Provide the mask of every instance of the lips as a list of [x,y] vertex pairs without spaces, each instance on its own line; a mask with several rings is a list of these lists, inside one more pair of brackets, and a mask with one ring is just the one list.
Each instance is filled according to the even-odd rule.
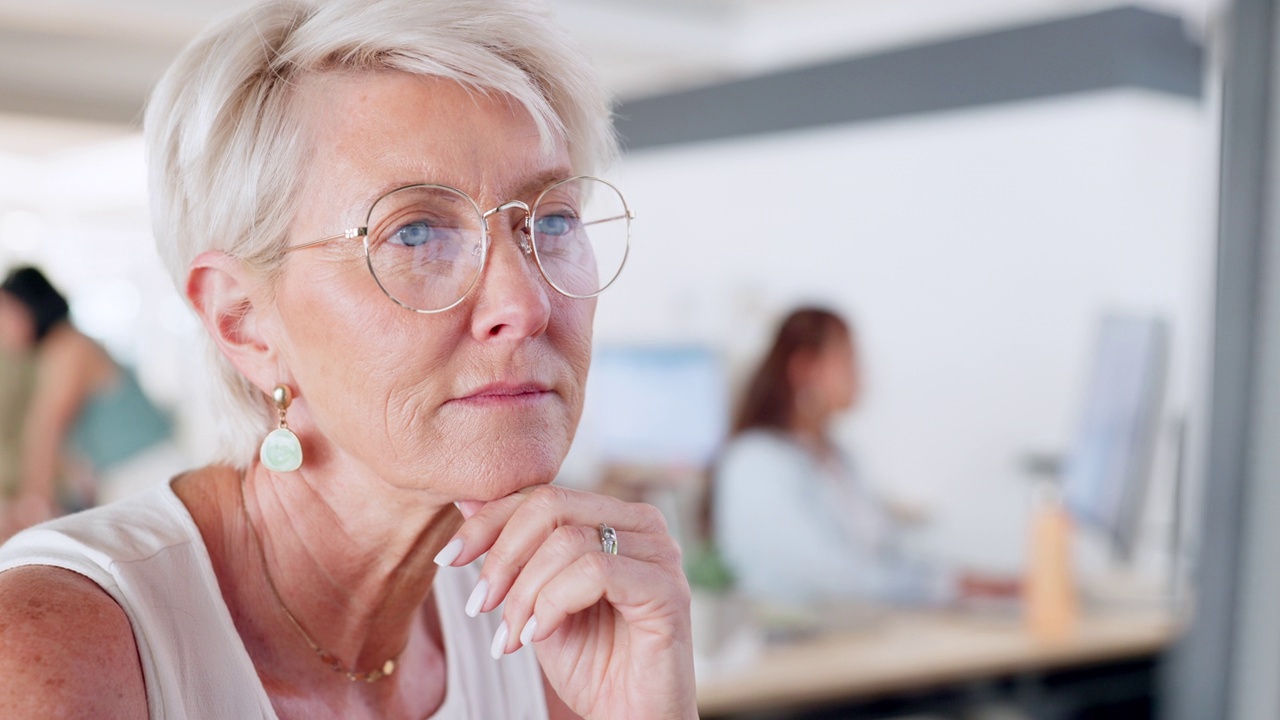
[[457,401],[493,401],[535,399],[551,392],[551,388],[543,384],[531,382],[527,383],[510,383],[500,382],[485,385],[470,391],[456,398]]

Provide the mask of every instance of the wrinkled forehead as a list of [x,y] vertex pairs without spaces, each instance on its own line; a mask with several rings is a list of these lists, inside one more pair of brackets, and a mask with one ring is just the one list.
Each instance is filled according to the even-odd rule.
[[532,194],[546,185],[548,178],[562,178],[571,175],[571,163],[564,141],[546,143],[528,110],[505,95],[471,88],[449,79],[391,71],[329,72],[302,79],[292,88],[302,147],[300,179],[288,206],[279,209],[289,215],[289,235],[294,238],[311,239],[340,233],[363,222],[376,199],[397,188],[424,183],[448,185],[464,192],[485,208]]
[[546,139],[526,108],[505,94],[464,85],[451,79],[389,71],[331,72],[303,77],[295,88],[297,118],[302,125],[308,166],[305,173],[308,182],[344,180],[371,197],[399,186],[428,181],[457,187],[478,197],[486,193],[505,198],[531,176],[541,176],[569,165],[564,138]]

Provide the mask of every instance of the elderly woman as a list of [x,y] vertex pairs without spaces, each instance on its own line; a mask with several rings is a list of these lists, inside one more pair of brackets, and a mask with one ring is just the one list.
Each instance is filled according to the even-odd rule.
[[695,716],[686,584],[675,545],[654,508],[549,486],[571,441],[582,405],[596,295],[616,277],[625,256],[631,214],[617,189],[587,175],[613,151],[606,102],[561,32],[522,0],[345,0],[310,3],[276,0],[248,9],[195,41],[160,83],[146,115],[156,232],[162,254],[212,338],[227,409],[218,422],[228,434],[227,462],[187,473],[146,495],[37,527],[15,537],[0,553],[0,716],[215,718],[681,718]]

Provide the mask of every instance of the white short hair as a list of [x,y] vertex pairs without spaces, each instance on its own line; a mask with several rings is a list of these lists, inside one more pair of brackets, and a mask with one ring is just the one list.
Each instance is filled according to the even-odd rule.
[[[152,217],[157,249],[182,294],[191,262],[203,251],[227,252],[267,279],[279,269],[308,151],[293,89],[302,76],[344,71],[395,70],[453,80],[479,91],[507,95],[529,111],[547,148],[564,141],[576,172],[593,172],[612,160],[618,151],[607,98],[582,55],[542,8],[526,0],[270,0],[242,9],[200,35],[180,55],[155,88],[144,117]],[[218,460],[243,468],[249,465],[260,439],[275,422],[269,398],[250,383],[209,343],[214,375],[211,382],[221,430]]]

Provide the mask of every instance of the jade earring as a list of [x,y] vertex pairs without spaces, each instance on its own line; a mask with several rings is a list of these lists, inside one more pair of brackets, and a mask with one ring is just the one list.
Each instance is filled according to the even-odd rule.
[[297,436],[288,428],[285,418],[287,410],[292,400],[292,393],[286,385],[277,385],[273,391],[272,397],[279,416],[279,427],[267,435],[260,448],[260,460],[267,469],[276,472],[293,472],[300,467],[303,457],[301,445]]

